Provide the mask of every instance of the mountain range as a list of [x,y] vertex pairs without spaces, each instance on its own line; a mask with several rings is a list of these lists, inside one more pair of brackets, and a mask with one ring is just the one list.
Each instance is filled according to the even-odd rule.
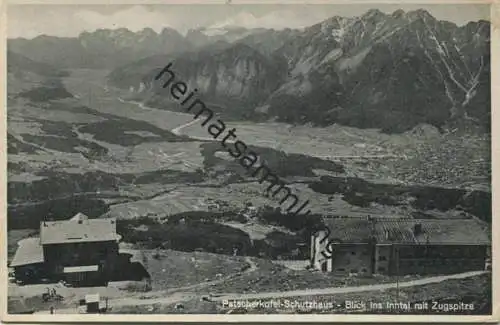
[[160,33],[156,33],[153,29],[147,28],[135,33],[125,28],[113,29],[100,29],[93,32],[83,32],[77,37],[61,37],[41,35],[32,39],[17,38],[8,40],[8,49],[24,55],[30,59],[46,63],[63,68],[104,68],[108,69],[122,65],[144,57],[156,54],[166,54],[185,51],[192,48],[191,43],[175,30],[170,28],[164,28]]
[[378,128],[388,132],[403,132],[423,123],[432,125],[441,130],[462,130],[468,132],[490,132],[490,23],[482,20],[458,26],[450,22],[440,21],[424,10],[406,12],[399,10],[389,15],[372,9],[362,16],[350,18],[335,16],[303,29],[284,29],[280,30],[223,26],[192,30],[184,36],[172,29],[166,27],[160,34],[148,28],[136,33],[123,29],[86,32],[75,38],[40,36],[33,39],[12,39],[7,42],[9,50],[23,55],[32,60],[56,65],[62,68],[100,68],[113,69],[108,78],[111,84],[130,90],[131,96],[147,101],[148,106],[163,107],[170,102],[170,94],[156,84],[153,76],[171,60],[178,76],[192,88],[197,87],[205,100],[229,118],[261,120],[276,120],[291,123],[311,123],[315,125],[341,124],[362,128]]

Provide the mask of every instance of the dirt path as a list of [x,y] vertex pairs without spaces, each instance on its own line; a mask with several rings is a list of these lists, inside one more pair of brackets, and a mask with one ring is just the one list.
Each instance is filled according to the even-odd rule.
[[[193,285],[175,288],[163,291],[159,297],[157,292],[154,298],[144,298],[144,296],[139,299],[135,298],[122,298],[109,300],[111,306],[147,305],[154,304],[171,304],[189,300],[200,297],[200,294],[195,292],[185,292],[183,291],[191,290],[204,289],[210,286],[222,283],[239,275],[232,274],[223,278]],[[242,275],[257,270],[257,266],[253,260],[249,257],[245,257],[245,261],[251,266],[240,274]]]
[[[157,304],[168,305],[193,299],[200,297],[200,293],[196,292],[196,290],[203,289],[221,283],[240,275],[232,274],[225,277],[215,280],[202,283],[159,291],[154,292],[149,295],[143,293],[139,293],[133,296],[120,298],[110,298],[108,301],[109,305],[115,307],[149,305]],[[257,266],[253,260],[249,257],[245,257],[245,261],[249,264],[249,267],[241,273],[241,275],[253,272],[257,270]],[[77,312],[77,308],[65,308],[63,309],[58,309],[56,313],[61,314],[73,314]],[[44,310],[42,311],[36,312],[36,314],[49,314],[49,310]],[[188,292],[193,290],[195,292]]]
[[194,120],[189,122],[185,124],[179,126],[171,130],[171,132],[178,136],[183,135],[179,132],[183,129],[192,125],[197,124],[195,123],[200,122],[196,119]]
[[279,298],[305,296],[316,295],[324,295],[350,293],[358,292],[384,290],[391,289],[408,287],[419,286],[429,284],[438,283],[446,280],[455,279],[462,279],[479,275],[485,273],[485,271],[472,271],[474,272],[469,272],[451,275],[438,276],[398,283],[389,283],[373,285],[366,285],[351,287],[338,287],[318,289],[308,289],[279,292],[281,291],[251,294],[228,294],[219,296],[212,298],[213,301],[251,299],[258,299]]
[[[387,284],[370,285],[366,285],[351,287],[337,287],[318,289],[308,289],[288,291],[280,291],[250,294],[224,294],[213,297],[212,295],[211,301],[235,300],[265,299],[319,295],[324,295],[344,293],[350,293],[372,291],[394,289],[398,287],[397,283],[385,283]],[[142,299],[126,298],[110,301],[112,306],[142,305],[157,304],[171,304],[193,299],[200,296],[195,293],[177,292],[167,297],[158,297],[151,299]],[[479,275],[485,273],[485,271],[476,271],[450,275],[438,276],[415,280],[399,283],[399,288],[419,286],[436,283],[453,279],[462,279]],[[252,272],[256,266],[251,261],[252,265],[246,272]]]
[[[366,285],[351,287],[337,287],[318,289],[308,289],[288,291],[280,291],[250,294],[221,294],[216,296],[212,296],[211,301],[262,299],[279,298],[318,295],[324,295],[344,293],[348,293],[394,289],[398,287],[398,283],[387,283],[375,285]],[[225,281],[227,278],[186,287],[172,289],[164,293],[173,293],[167,297],[141,298],[142,299],[132,298],[126,298],[110,300],[111,306],[141,305],[158,304],[169,304],[189,300],[199,296],[195,293],[187,292],[179,292],[179,290],[189,290],[208,286]],[[474,271],[465,273],[450,275],[432,277],[404,282],[399,282],[399,288],[418,286],[440,282],[452,279],[461,279],[476,276],[485,273],[484,271]],[[251,267],[245,271],[247,273],[255,271],[256,265],[249,259],[246,260],[251,263]]]
[[[351,287],[337,287],[318,289],[309,289],[286,291],[280,291],[250,294],[225,294],[217,295],[216,297],[212,296],[211,301],[236,300],[267,299],[319,295],[325,295],[351,293],[392,289],[418,286],[442,282],[447,280],[456,279],[462,279],[479,275],[484,274],[486,271],[475,271],[450,275],[430,277],[427,278],[397,283],[390,283],[374,285],[366,285]],[[164,293],[169,295],[151,298],[143,297],[130,297],[114,299],[109,300],[110,306],[128,306],[151,305],[156,304],[169,305],[198,298],[201,295],[191,292],[172,292],[172,290],[188,290],[224,281],[227,279],[222,279],[192,286],[176,288],[170,290],[170,295],[166,290]],[[256,265],[250,259],[246,259],[252,266],[244,272],[252,272],[256,269]],[[75,313],[75,309],[61,309],[57,312],[61,314],[68,313]],[[47,313],[47,311],[43,311],[40,313]]]

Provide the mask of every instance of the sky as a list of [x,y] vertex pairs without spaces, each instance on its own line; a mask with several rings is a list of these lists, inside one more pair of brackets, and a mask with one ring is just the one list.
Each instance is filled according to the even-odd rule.
[[7,28],[9,38],[21,37],[32,38],[42,34],[66,37],[73,37],[84,31],[93,31],[100,28],[117,28],[124,27],[136,31],[149,27],[159,32],[165,27],[172,27],[183,33],[192,28],[209,27],[219,27],[225,25],[235,25],[245,27],[259,27],[279,29],[287,28],[300,28],[312,25],[329,17],[338,15],[347,17],[360,16],[370,9],[376,8],[386,13],[391,13],[398,9],[409,11],[422,8],[428,11],[437,19],[451,21],[458,25],[463,25],[468,22],[482,19],[489,20],[490,12],[489,6],[484,4],[401,5],[397,4],[268,4],[162,4],[134,5],[111,4],[99,5],[34,4],[13,4],[8,5]]

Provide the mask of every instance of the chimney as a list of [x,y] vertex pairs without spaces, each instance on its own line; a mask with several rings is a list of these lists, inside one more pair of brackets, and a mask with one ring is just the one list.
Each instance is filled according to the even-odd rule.
[[415,236],[417,236],[423,233],[422,224],[420,223],[416,223],[413,228],[413,232]]

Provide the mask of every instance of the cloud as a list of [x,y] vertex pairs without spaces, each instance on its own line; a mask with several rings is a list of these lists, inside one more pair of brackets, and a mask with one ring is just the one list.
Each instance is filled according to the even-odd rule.
[[164,27],[172,27],[174,19],[167,17],[166,13],[159,11],[151,11],[144,7],[138,5],[126,8],[107,14],[92,10],[79,8],[75,10],[74,6],[69,7],[53,6],[46,5],[42,8],[33,6],[15,6],[9,8],[8,23],[8,37],[22,37],[31,38],[43,34],[56,36],[71,37],[78,36],[83,30],[92,31],[103,28],[114,29],[124,27],[133,31],[137,31],[149,27],[157,31],[161,31]]
[[76,36],[85,30],[91,32],[97,29],[114,29],[123,27],[135,32],[148,27],[158,32],[167,27],[171,27],[183,33],[190,29],[208,25],[208,29],[215,29],[232,26],[236,26],[248,28],[272,28],[277,30],[287,28],[302,28],[316,23],[328,17],[328,12],[316,10],[305,7],[301,10],[285,9],[287,10],[278,9],[258,14],[253,13],[249,10],[242,10],[232,15],[220,8],[214,8],[213,12],[207,15],[206,8],[200,7],[189,8],[183,7],[156,7],[136,5],[122,8],[113,12],[104,13],[100,10],[94,10],[90,8],[71,6],[67,7],[55,6],[33,7],[15,8],[8,14],[8,37],[24,37],[31,38],[41,34],[68,37]]
[[324,12],[324,13],[305,9],[300,11],[288,10],[280,10],[271,12],[259,17],[256,16],[248,12],[241,12],[229,18],[213,24],[207,27],[209,29],[217,29],[227,27],[263,28],[272,28],[278,30],[288,28],[303,28],[317,23],[329,17],[331,14]]
[[133,31],[138,31],[148,27],[160,32],[164,27],[172,27],[172,24],[169,23],[166,16],[160,12],[150,11],[141,6],[134,6],[123,10],[119,11],[109,15],[102,14],[94,11],[86,10],[75,12],[74,17],[80,26],[87,30],[94,30],[100,28],[106,28],[111,29],[125,27]]

